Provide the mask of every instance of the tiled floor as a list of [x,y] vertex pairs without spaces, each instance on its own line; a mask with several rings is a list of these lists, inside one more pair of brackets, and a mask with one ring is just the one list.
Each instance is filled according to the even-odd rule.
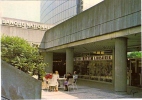
[[104,91],[100,89],[90,87],[84,86],[78,86],[78,90],[73,90],[75,91],[71,90],[70,92],[66,91],[64,91],[64,90],[60,88],[58,92],[49,92],[45,90],[42,90],[42,99],[114,99],[118,98],[116,99],[122,98],[120,99],[125,98],[125,99],[132,98],[134,97],[131,95],[119,95],[109,91]]

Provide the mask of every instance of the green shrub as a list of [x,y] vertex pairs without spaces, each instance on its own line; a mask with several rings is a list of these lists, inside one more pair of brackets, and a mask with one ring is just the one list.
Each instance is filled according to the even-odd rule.
[[[5,61],[15,67],[21,70],[26,73],[31,74],[29,75],[38,74],[40,80],[44,75],[45,73],[45,68],[46,64],[44,63],[43,62],[43,58],[40,54],[37,46],[33,46],[31,45],[25,40],[19,37],[2,36],[1,41],[1,57],[3,61]],[[35,73],[36,72],[38,73]]]
[[127,57],[130,58],[142,58],[142,51],[139,52],[137,51],[133,52],[131,52],[127,54]]

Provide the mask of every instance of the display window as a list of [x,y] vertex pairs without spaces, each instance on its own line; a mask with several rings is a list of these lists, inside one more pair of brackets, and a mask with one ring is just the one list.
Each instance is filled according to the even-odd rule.
[[75,58],[74,63],[74,70],[76,70],[79,75],[79,78],[86,79],[101,81],[108,82],[112,82],[112,56],[108,55],[110,56],[106,55],[108,56],[104,55],[106,56],[100,56],[84,57],[79,57]]

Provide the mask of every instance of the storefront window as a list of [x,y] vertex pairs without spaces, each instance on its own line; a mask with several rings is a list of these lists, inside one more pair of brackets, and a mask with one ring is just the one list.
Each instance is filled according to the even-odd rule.
[[110,56],[100,56],[84,57],[79,57],[75,58],[74,66],[74,70],[76,70],[78,72],[79,76],[79,78],[94,80],[100,81],[111,82],[112,82],[112,56],[108,55]]

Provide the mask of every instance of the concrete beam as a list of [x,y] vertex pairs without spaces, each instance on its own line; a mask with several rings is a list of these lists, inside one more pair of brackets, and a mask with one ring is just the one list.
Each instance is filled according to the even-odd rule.
[[141,26],[136,26],[138,27],[134,27],[129,29],[122,30],[117,32],[113,32],[108,34],[102,35],[96,37],[90,38],[83,40],[78,41],[63,45],[54,47],[52,48],[48,48],[46,51],[48,52],[56,50],[63,49],[70,47],[72,47],[85,44],[90,43],[96,42],[109,39],[113,39],[119,37],[124,37],[128,35],[139,33],[141,32]]

